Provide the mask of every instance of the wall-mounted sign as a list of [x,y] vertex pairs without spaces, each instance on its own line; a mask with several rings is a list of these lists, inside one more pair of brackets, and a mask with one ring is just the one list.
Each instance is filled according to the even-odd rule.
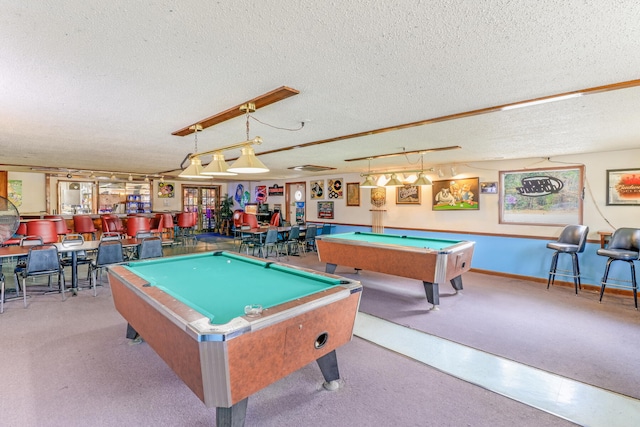
[[284,195],[284,187],[274,184],[273,186],[268,188],[268,195],[271,196],[280,196]]

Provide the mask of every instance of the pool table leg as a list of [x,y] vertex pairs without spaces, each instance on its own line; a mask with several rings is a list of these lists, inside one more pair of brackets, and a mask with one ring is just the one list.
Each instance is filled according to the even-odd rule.
[[338,381],[340,377],[336,353],[334,350],[317,359],[317,363],[322,373],[325,380],[324,387],[325,389],[333,391],[340,387]]
[[139,337],[139,335],[135,329],[128,323],[127,326],[126,337],[127,339],[131,339],[133,340]]
[[326,265],[325,272],[330,274],[334,274],[337,266],[337,264],[335,264],[327,263]]
[[[439,304],[439,287],[438,283],[434,283],[423,281],[424,286],[428,302],[432,304],[435,310]],[[460,275],[450,280],[451,285],[457,292],[463,289],[462,279]]]
[[244,426],[245,422],[248,399],[247,397],[228,408],[222,407],[216,407],[216,427],[240,427]]

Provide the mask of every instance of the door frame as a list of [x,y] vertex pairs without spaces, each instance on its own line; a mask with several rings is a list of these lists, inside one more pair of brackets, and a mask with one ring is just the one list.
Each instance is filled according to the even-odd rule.
[[[286,220],[291,224],[295,224],[295,207],[290,206],[292,201],[290,196],[291,187],[296,186],[296,187],[301,186],[304,190],[305,213],[305,223],[306,221],[307,209],[308,207],[306,201],[306,181],[300,182],[289,182],[285,183],[285,196],[286,216]],[[293,210],[293,219],[290,217]],[[295,199],[293,201],[295,204]]]

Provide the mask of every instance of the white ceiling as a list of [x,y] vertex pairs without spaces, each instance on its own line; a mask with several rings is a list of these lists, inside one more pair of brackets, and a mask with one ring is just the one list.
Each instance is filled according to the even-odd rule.
[[[13,165],[156,174],[177,169],[187,154],[194,152],[194,136],[174,137],[170,133],[281,86],[296,88],[300,94],[255,111],[254,118],[280,128],[296,128],[305,123],[301,131],[286,131],[250,120],[250,137],[261,136],[265,142],[256,148],[257,153],[393,126],[631,80],[640,79],[640,1],[565,0],[385,1],[369,0],[297,1],[292,0],[148,1],[112,0],[23,1],[0,0],[0,165]],[[251,178],[292,178],[310,176],[287,168],[304,164],[331,166],[344,173],[367,170],[367,161],[345,162],[349,158],[458,145],[460,150],[431,153],[424,156],[424,167],[514,158],[550,157],[575,153],[620,150],[640,147],[640,86],[506,111],[501,111],[259,156],[272,172]],[[240,117],[204,130],[198,137],[198,151],[206,151],[246,140],[245,117]],[[419,154],[371,161],[372,170],[417,168]],[[226,152],[227,159],[239,156],[237,150]]]

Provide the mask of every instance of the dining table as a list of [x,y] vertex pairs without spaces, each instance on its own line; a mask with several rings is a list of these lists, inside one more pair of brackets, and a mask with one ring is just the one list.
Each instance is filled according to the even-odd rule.
[[[87,252],[97,251],[101,240],[86,240],[79,243],[75,241],[64,243],[58,242],[54,244],[60,253],[69,253],[71,256],[71,276],[72,290],[77,290],[78,284],[78,254],[84,251]],[[28,256],[30,246],[12,245],[8,246],[0,247],[0,259],[24,256]],[[139,246],[144,239],[132,238],[119,239],[124,249],[127,248],[135,248]],[[173,243],[173,240],[163,240],[161,244],[166,245]]]

